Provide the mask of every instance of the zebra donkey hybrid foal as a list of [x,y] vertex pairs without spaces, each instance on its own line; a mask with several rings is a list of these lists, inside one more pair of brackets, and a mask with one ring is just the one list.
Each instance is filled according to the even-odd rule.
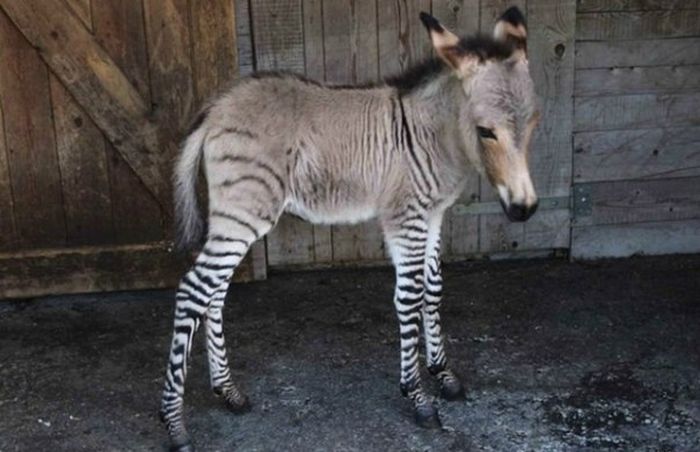
[[463,398],[463,385],[447,365],[439,314],[442,286],[440,267],[440,228],[444,212],[462,193],[470,165],[485,175],[497,191],[506,214],[513,221],[525,221],[536,211],[537,199],[528,169],[528,147],[539,117],[527,56],[525,19],[517,8],[510,8],[496,23],[493,37],[479,36],[460,39],[425,12],[419,16],[429,32],[436,57],[386,82],[370,87],[327,87],[292,74],[263,73],[243,78],[201,112],[186,140],[176,167],[176,212],[183,242],[201,242],[204,229],[197,207],[195,186],[202,158],[208,186],[209,209],[207,238],[192,268],[184,276],[177,291],[173,336],[160,414],[169,432],[172,450],[193,450],[183,422],[184,387],[192,339],[201,322],[205,326],[211,385],[235,413],[250,409],[248,400],[231,379],[222,330],[222,308],[232,274],[252,243],[267,234],[285,211],[315,223],[351,223],[378,218],[397,273],[394,300],[400,326],[401,361],[400,390],[413,402],[416,423],[429,428],[441,425],[435,406],[421,387],[418,358],[419,334],[424,330],[426,367],[440,382],[441,396],[449,400]]

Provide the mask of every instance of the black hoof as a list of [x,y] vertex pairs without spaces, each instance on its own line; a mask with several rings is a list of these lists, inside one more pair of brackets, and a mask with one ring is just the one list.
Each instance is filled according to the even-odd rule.
[[465,400],[466,397],[464,388],[461,382],[456,379],[447,381],[441,385],[440,393],[440,397],[448,401],[458,401]]
[[414,413],[416,424],[423,428],[430,429],[442,428],[441,422],[438,415],[437,409],[431,404],[425,404],[416,407]]
[[194,452],[194,448],[192,444],[188,439],[186,442],[175,443],[170,446],[169,451],[170,452]]
[[235,414],[239,415],[247,413],[252,410],[252,405],[249,400],[247,396],[243,396],[243,400],[237,401],[233,401],[226,398],[226,404],[230,411]]

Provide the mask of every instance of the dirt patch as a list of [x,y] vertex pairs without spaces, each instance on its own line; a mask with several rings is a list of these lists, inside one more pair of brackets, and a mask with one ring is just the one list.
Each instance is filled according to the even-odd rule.
[[[579,451],[583,450],[700,451],[700,255],[569,264],[561,260],[471,263],[445,266],[443,321],[448,357],[467,385],[467,400],[456,403],[437,401],[444,428],[435,432],[414,426],[410,404],[399,396],[399,332],[392,303],[393,273],[389,268],[272,274],[268,281],[234,286],[223,316],[233,376],[251,398],[253,411],[243,416],[232,416],[210,390],[202,337],[196,339],[187,383],[186,418],[196,446],[203,451]],[[62,297],[0,303],[0,452],[35,450],[72,451],[161,451],[167,437],[156,415],[172,326],[173,294],[169,290]],[[426,375],[426,387],[436,395],[437,385]]]

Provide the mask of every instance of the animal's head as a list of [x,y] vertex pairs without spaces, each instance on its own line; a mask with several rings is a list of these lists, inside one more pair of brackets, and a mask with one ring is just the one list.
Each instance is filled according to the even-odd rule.
[[535,90],[529,71],[527,55],[527,31],[524,17],[518,9],[514,7],[507,10],[496,23],[493,37],[474,37],[461,39],[441,25],[435,18],[426,13],[421,13],[420,18],[428,30],[436,53],[453,71],[454,75],[460,80],[464,96],[459,108],[459,129],[469,161],[486,177],[497,191],[504,210],[511,221],[525,221],[536,211],[538,201],[528,167],[528,154],[531,140],[539,119]]

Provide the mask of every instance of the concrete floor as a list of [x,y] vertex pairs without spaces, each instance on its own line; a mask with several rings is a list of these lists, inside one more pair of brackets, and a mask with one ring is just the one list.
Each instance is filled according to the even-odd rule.
[[[423,431],[412,424],[410,405],[398,395],[398,330],[391,301],[393,282],[391,269],[336,270],[273,275],[265,282],[237,286],[225,312],[232,371],[255,405],[251,414],[232,416],[209,390],[201,336],[194,351],[186,398],[188,426],[198,450],[285,451],[567,451],[572,450],[700,451],[700,255],[570,264],[564,261],[487,262],[445,266],[444,322],[450,358],[469,389],[466,402],[438,403],[444,427],[442,431]],[[170,291],[62,297],[0,303],[0,451],[163,450],[166,435],[156,417],[169,339],[173,303]]]

